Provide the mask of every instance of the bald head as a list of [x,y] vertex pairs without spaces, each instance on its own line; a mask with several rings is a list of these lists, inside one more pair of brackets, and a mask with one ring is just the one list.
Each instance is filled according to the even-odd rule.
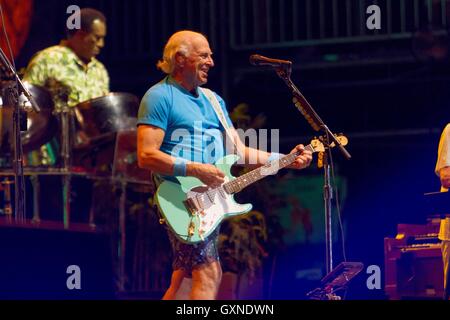
[[158,62],[157,67],[167,74],[172,74],[175,68],[176,64],[176,60],[175,58],[177,53],[187,57],[190,55],[198,44],[208,42],[205,36],[200,33],[192,31],[187,30],[183,30],[175,33],[171,36],[165,46],[163,54],[163,58]]

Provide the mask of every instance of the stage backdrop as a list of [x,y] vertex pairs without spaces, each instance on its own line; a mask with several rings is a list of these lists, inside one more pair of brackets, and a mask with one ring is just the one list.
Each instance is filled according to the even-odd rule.
[[5,0],[1,3],[3,11],[4,27],[2,24],[2,29],[0,33],[0,46],[7,56],[10,57],[10,56],[3,28],[5,27],[14,57],[15,58],[17,57],[24,44],[28,37],[31,21],[33,6],[33,0]]

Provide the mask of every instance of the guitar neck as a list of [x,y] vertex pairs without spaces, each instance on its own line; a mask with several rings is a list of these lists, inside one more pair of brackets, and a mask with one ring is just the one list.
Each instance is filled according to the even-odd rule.
[[[223,185],[225,191],[230,194],[236,193],[253,183],[260,180],[268,175],[272,175],[278,172],[278,170],[286,167],[290,165],[295,161],[296,157],[302,153],[302,151],[297,151],[297,152],[286,155],[281,158],[272,161],[239,177],[233,180],[228,182]],[[310,145],[309,145],[304,148],[314,153],[314,148]]]

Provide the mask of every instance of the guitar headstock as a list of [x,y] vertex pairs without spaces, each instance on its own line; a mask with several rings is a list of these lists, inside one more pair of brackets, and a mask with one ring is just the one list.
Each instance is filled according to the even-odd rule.
[[[314,150],[314,152],[324,152],[325,150],[325,148],[323,142],[323,137],[312,139],[310,144],[311,146]],[[348,143],[348,139],[342,134],[338,134],[337,136],[336,134],[336,139],[344,146],[346,146]],[[330,145],[330,147],[335,147],[335,143],[333,141]]]
[[310,144],[314,151],[315,152],[324,152],[325,150],[323,143],[318,139],[313,139]]

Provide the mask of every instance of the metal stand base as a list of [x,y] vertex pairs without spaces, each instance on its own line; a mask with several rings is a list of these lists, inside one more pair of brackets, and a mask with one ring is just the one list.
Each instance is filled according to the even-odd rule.
[[321,286],[307,293],[307,297],[312,300],[343,300],[340,296],[336,295],[336,292],[346,289],[349,282],[353,278],[362,270],[363,264],[359,262],[342,262],[334,269],[324,277],[321,281]]

